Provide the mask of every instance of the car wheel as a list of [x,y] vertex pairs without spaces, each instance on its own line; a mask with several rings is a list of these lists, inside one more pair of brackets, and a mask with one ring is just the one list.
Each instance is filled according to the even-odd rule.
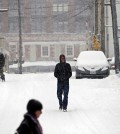
[[76,72],[76,76],[75,74],[76,79],[82,79],[83,78],[81,74]]
[[74,77],[77,79],[79,79],[79,77],[77,76]]
[[76,76],[76,79],[81,79],[84,78],[80,76]]

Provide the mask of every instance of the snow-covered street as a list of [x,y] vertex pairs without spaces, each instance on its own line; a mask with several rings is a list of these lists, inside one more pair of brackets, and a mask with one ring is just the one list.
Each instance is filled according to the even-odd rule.
[[15,130],[19,125],[23,118],[23,116],[26,111],[26,105],[29,99],[33,98],[37,99],[42,102],[44,107],[43,109],[43,113],[39,119],[40,122],[43,128],[44,134],[120,134],[120,78],[112,72],[110,76],[104,79],[75,79],[73,71],[73,75],[70,81],[70,86],[69,99],[68,112],[63,112],[58,110],[59,106],[58,107],[58,102],[56,94],[57,82],[56,78],[54,78],[53,73],[26,74],[21,75],[17,74],[6,74],[6,82],[0,82],[0,134],[14,134]]

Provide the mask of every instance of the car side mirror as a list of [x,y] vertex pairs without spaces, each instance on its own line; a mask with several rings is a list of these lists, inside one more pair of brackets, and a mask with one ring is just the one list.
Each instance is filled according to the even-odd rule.
[[112,61],[112,58],[107,58],[108,63],[109,62]]
[[77,58],[73,58],[74,61],[77,61]]

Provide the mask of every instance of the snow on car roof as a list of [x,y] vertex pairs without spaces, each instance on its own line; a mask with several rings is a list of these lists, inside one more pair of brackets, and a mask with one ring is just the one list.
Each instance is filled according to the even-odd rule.
[[108,65],[108,63],[106,57],[102,51],[82,51],[79,55],[77,59],[77,65],[106,65],[104,64]]

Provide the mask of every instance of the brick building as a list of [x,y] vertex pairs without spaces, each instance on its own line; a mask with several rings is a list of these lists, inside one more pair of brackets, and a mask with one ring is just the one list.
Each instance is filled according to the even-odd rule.
[[[69,61],[73,59],[73,57],[77,57],[80,51],[89,49],[90,48],[89,35],[89,31],[93,31],[94,29],[94,4],[93,0],[83,0],[85,1],[79,0],[20,0],[21,6],[22,39],[23,43],[22,44],[23,56],[25,61],[58,60],[58,56],[62,53],[64,53]],[[10,59],[12,61],[16,59],[17,59],[18,55],[17,56],[18,50],[18,39],[19,41],[18,34],[19,30],[18,25],[18,1],[16,0],[0,0],[0,8],[8,8],[8,12],[2,13],[0,13],[0,33],[3,37],[3,34],[7,39],[9,43]]]

